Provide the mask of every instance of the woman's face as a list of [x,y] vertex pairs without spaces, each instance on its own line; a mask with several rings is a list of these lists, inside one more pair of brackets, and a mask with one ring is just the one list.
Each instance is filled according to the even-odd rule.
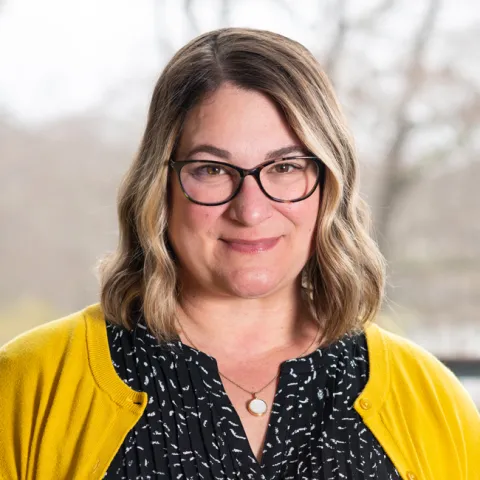
[[[233,200],[220,206],[204,206],[193,203],[184,196],[176,174],[171,171],[171,203],[168,236],[179,262],[181,280],[184,285],[210,293],[248,298],[264,297],[292,287],[312,252],[313,239],[320,197],[319,188],[307,199],[294,203],[278,203],[265,196],[252,176],[246,177],[241,190]],[[249,170],[270,158],[272,152],[292,146],[289,156],[307,154],[300,141],[292,131],[276,106],[268,97],[258,92],[242,90],[229,84],[225,84],[190,111],[187,116],[175,160],[208,160],[225,161]],[[225,152],[213,153],[206,145]]]

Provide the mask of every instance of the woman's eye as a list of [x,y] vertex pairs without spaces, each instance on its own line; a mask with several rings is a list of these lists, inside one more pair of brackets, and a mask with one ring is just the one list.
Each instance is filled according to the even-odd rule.
[[290,173],[294,171],[299,169],[299,167],[293,164],[289,163],[279,163],[274,165],[272,169],[274,173]]
[[195,170],[196,175],[203,176],[216,176],[225,173],[225,169],[220,166],[214,165],[206,165],[199,167]]

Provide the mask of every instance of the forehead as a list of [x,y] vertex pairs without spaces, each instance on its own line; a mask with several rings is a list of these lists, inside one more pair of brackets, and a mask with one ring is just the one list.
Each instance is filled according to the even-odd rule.
[[209,144],[229,152],[232,159],[239,157],[248,156],[257,159],[264,156],[267,152],[280,148],[293,145],[303,146],[300,141],[286,121],[285,117],[275,103],[267,95],[251,90],[245,90],[226,83],[213,93],[208,95],[187,114],[179,144],[178,155],[185,156],[198,145]]

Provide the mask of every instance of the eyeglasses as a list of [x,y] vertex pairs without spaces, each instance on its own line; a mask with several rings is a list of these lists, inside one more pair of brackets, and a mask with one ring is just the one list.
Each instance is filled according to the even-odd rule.
[[274,160],[268,161],[252,169],[246,169],[224,162],[204,160],[188,160],[180,161],[170,160],[170,165],[176,172],[182,189],[186,198],[195,203],[207,206],[216,206],[224,204],[232,200],[241,189],[245,178],[250,175],[254,177],[262,192],[270,199],[277,202],[286,203],[297,202],[305,199],[312,195],[319,183],[323,173],[324,165],[318,157],[310,156],[292,156]]

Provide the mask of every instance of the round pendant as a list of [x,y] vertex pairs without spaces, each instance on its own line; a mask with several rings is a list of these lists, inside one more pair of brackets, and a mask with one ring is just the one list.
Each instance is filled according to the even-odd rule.
[[255,397],[247,403],[247,408],[249,412],[250,413],[255,416],[263,416],[267,411],[267,406],[266,402],[260,399]]

